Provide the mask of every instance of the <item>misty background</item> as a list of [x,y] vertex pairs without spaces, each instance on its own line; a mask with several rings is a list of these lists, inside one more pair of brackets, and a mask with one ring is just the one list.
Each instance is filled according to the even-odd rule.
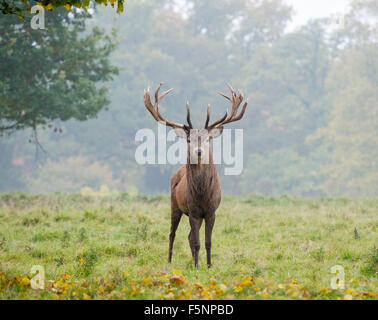
[[[64,192],[78,192],[87,186],[98,191],[104,184],[111,190],[134,193],[168,192],[170,177],[179,166],[167,165],[137,165],[134,156],[137,144],[134,140],[137,129],[150,128],[157,132],[157,124],[143,105],[143,90],[149,86],[153,89],[162,81],[165,89],[173,87],[174,91],[161,102],[162,113],[171,121],[185,123],[185,102],[190,101],[192,119],[195,127],[204,127],[207,106],[210,102],[212,119],[220,118],[229,106],[223,97],[217,95],[218,90],[228,93],[226,83],[240,89],[249,100],[249,105],[242,120],[226,128],[244,128],[244,170],[240,176],[224,176],[220,169],[223,192],[229,194],[248,194],[255,193],[267,195],[286,194],[305,196],[378,197],[378,3],[372,0],[339,1],[223,0],[161,0],[157,1],[127,1],[124,12],[118,15],[113,8],[98,7],[85,21],[83,35],[96,26],[113,36],[115,47],[110,56],[111,63],[119,68],[119,74],[107,83],[109,104],[90,119],[72,120],[56,120],[51,128],[37,127],[39,146],[35,142],[35,132],[29,129],[20,130],[0,136],[0,192],[19,190],[35,193]],[[59,21],[50,19],[54,12],[46,12],[46,28],[54,28]],[[24,64],[22,68],[27,71],[31,64]]]

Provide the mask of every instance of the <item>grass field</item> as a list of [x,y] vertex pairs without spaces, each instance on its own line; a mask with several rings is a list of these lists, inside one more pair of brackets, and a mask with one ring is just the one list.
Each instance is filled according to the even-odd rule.
[[[256,196],[244,197],[224,197],[218,210],[213,235],[213,268],[207,269],[204,245],[204,226],[201,231],[200,267],[198,271],[194,269],[188,242],[189,224],[187,217],[183,217],[176,236],[172,265],[167,264],[168,246],[168,236],[170,225],[170,204],[168,195],[130,197],[126,194],[109,197],[93,197],[77,195],[62,195],[38,196],[17,193],[0,195],[0,299],[377,299],[378,254],[377,250],[378,200],[318,199],[303,199],[284,196],[273,198]],[[343,266],[345,273],[345,289],[331,290],[331,268],[336,265]],[[33,265],[43,266],[45,273],[45,288],[41,290],[32,289],[30,281],[36,276],[30,273]]]

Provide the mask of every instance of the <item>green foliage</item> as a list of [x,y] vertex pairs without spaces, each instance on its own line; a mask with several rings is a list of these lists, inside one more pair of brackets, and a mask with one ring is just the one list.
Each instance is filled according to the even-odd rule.
[[[123,12],[124,6],[124,0],[93,0],[95,1],[85,0],[41,0],[37,2],[37,3],[45,8],[50,11],[55,10],[53,9],[64,7],[69,12],[73,7],[78,8],[82,8],[86,11],[92,1],[93,5],[94,4],[102,4],[106,6],[110,4],[113,9],[116,3],[117,5],[117,13]],[[30,11],[32,6],[36,5],[35,1],[29,0],[24,0],[20,1],[16,0],[1,0],[0,5],[0,11],[4,14],[12,14],[20,16],[19,18],[23,19],[25,14]]]
[[378,107],[377,103],[378,99],[377,87],[378,83],[378,50],[376,46],[368,46],[360,50],[353,50],[347,53],[342,62],[336,63],[328,79],[330,90],[330,101],[332,105],[331,119],[326,127],[319,129],[315,137],[323,140],[323,147],[329,149],[328,162],[323,168],[327,178],[324,182],[324,189],[326,193],[335,196],[346,195],[354,197],[363,195],[367,197],[378,197],[378,159],[377,136],[378,121],[377,114]]
[[66,121],[73,118],[82,121],[92,118],[109,102],[107,94],[109,90],[103,85],[99,85],[111,79],[118,69],[110,64],[108,57],[115,47],[113,38],[107,35],[97,27],[90,32],[85,34],[85,20],[90,15],[74,11],[69,15],[66,9],[53,11],[48,18],[49,24],[46,30],[32,30],[27,21],[21,21],[13,16],[3,16],[0,22],[1,43],[0,56],[1,61],[0,72],[1,76],[0,87],[0,133],[27,128],[37,129],[39,125],[51,127],[54,120]]
[[361,273],[367,276],[372,277],[377,276],[378,272],[378,249],[374,244],[374,247],[372,247],[370,252],[366,255],[366,259],[365,264],[361,269]]
[[113,178],[113,175],[110,169],[106,166],[96,162],[92,163],[86,158],[82,157],[73,157],[66,159],[62,159],[58,161],[47,160],[46,164],[42,166],[36,171],[35,176],[31,176],[26,179],[31,192],[36,193],[65,192],[79,192],[84,186],[97,188],[96,187],[104,183],[113,187],[120,187],[119,182]]
[[92,272],[98,260],[98,254],[96,249],[92,247],[88,250],[87,250],[83,253],[78,255],[77,258],[78,263],[79,261],[79,266],[77,270],[77,275],[82,277],[86,277],[89,276]]
[[79,238],[80,242],[82,242],[87,239],[87,235],[86,230],[84,227],[80,229],[79,232]]
[[[39,140],[48,153],[39,170],[35,169],[34,149],[24,143],[29,133],[23,133],[1,140],[0,147],[1,156],[0,191],[20,189],[41,192],[53,186],[50,190],[79,191],[85,185],[97,191],[103,183],[112,189],[128,192],[122,195],[125,199],[132,198],[139,192],[159,193],[168,190],[170,177],[178,167],[169,165],[141,166],[135,163],[135,132],[142,128],[156,128],[156,123],[145,109],[141,100],[143,89],[161,82],[175,88],[174,93],[165,99],[160,107],[163,114],[169,119],[179,122],[185,122],[185,100],[190,101],[193,121],[196,127],[203,126],[207,103],[211,104],[211,119],[219,118],[228,106],[215,92],[224,89],[227,81],[250,98],[244,119],[229,128],[244,128],[244,172],[239,176],[233,177],[221,175],[223,193],[257,193],[275,195],[284,193],[305,196],[331,196],[376,197],[378,193],[377,158],[377,57],[377,19],[376,2],[371,0],[357,0],[352,2],[351,9],[345,18],[345,29],[330,28],[329,19],[314,20],[291,32],[285,32],[293,11],[284,1],[226,0],[218,1],[176,0],[144,1],[130,0],[126,14],[117,16],[111,8],[101,10],[85,21],[87,30],[98,25],[109,33],[114,27],[117,31],[119,44],[108,57],[120,70],[119,77],[109,85],[109,111],[100,111],[96,104],[87,109],[81,107],[71,114],[75,94],[64,91],[64,95],[54,95],[61,109],[71,110],[64,115],[75,118],[63,123],[53,120],[52,108],[34,104],[36,109],[45,110],[45,116],[51,116],[50,120],[43,120],[64,132],[58,135],[50,130],[39,132]],[[77,179],[64,162],[78,157],[87,159],[81,163],[71,163]],[[8,95],[6,99],[29,101],[22,91],[19,96]],[[89,169],[94,163],[105,178]],[[65,77],[77,74],[73,68],[68,68]],[[29,96],[41,89],[35,87],[30,89]],[[0,88],[6,88],[6,83],[0,79]],[[79,122],[95,115],[97,119]],[[84,49],[82,56],[93,56]],[[87,82],[78,82],[85,90]],[[259,199],[248,199],[255,203]]]

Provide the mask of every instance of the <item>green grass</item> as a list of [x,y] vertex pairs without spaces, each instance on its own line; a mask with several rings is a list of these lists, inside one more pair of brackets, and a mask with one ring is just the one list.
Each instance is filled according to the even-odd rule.
[[[170,299],[174,298],[253,299],[351,299],[377,299],[377,252],[378,200],[320,199],[306,199],[284,196],[274,198],[257,196],[243,197],[224,196],[218,211],[213,234],[212,269],[207,269],[204,245],[204,226],[201,231],[200,267],[198,271],[194,269],[188,242],[189,225],[187,217],[183,216],[176,235],[172,265],[167,263],[170,216],[169,196],[165,195],[132,197],[126,194],[105,198],[57,194],[49,196],[39,196],[18,193],[0,195],[0,299]],[[30,288],[29,280],[34,276],[29,273],[33,265],[41,265],[45,268],[46,287],[43,291]],[[335,265],[343,266],[345,273],[345,290],[332,290],[330,286],[332,277],[331,268]],[[355,228],[359,231],[356,238]]]

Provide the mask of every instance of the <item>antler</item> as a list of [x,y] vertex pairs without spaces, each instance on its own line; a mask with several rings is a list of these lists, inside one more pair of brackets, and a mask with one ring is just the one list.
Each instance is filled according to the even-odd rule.
[[205,129],[211,129],[218,128],[228,123],[234,122],[240,120],[243,116],[245,112],[246,108],[248,104],[248,99],[246,99],[246,101],[243,106],[241,111],[238,116],[237,113],[238,109],[244,99],[244,98],[243,94],[242,94],[239,89],[239,95],[237,95],[234,89],[228,84],[228,86],[231,92],[231,98],[224,94],[219,92],[219,94],[227,99],[232,103],[232,107],[231,112],[232,113],[228,114],[228,110],[226,110],[226,114],[220,119],[210,125],[209,126],[210,114],[210,106],[208,106],[206,123],[205,124]]
[[161,83],[160,83],[155,92],[155,102],[154,106],[151,102],[150,95],[150,90],[148,87],[147,91],[144,91],[144,103],[146,107],[151,114],[154,118],[157,121],[173,128],[192,129],[192,125],[190,117],[189,103],[187,101],[187,118],[188,126],[186,125],[173,122],[169,121],[160,114],[159,109],[159,102],[169,93],[174,89],[170,89],[164,92],[159,96],[159,91],[163,84]]

